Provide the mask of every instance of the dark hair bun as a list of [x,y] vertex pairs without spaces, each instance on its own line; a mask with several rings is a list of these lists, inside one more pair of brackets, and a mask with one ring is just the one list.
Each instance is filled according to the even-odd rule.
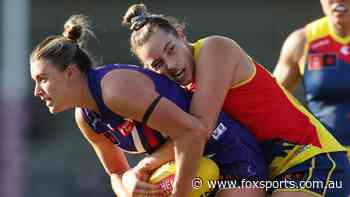
[[140,3],[142,4],[134,4],[128,8],[127,12],[124,15],[122,19],[122,24],[127,26],[131,26],[132,19],[143,14],[147,14],[147,8],[144,4]]
[[66,22],[64,25],[64,29],[63,36],[76,42],[79,43],[79,42],[89,30],[90,26],[90,23],[87,16],[82,15],[72,15]]

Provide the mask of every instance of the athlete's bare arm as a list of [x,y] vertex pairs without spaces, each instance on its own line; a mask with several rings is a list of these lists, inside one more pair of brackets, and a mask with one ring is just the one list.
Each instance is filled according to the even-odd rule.
[[232,40],[228,38],[220,36],[212,36],[207,38],[203,46],[200,50],[199,55],[198,65],[196,65],[196,91],[195,91],[191,102],[190,113],[194,115],[202,121],[209,129],[210,127],[208,135],[209,137],[215,125],[218,116],[220,112],[229,89],[234,85],[249,78],[254,72],[252,64],[245,52],[239,47],[239,45]]
[[281,84],[288,90],[291,92],[293,92],[302,76],[300,70],[300,65],[303,54],[306,41],[305,28],[299,29],[290,34],[286,40],[283,45],[277,65],[272,75],[277,79],[277,81]]
[[[150,116],[147,125],[154,129],[161,131],[166,135],[170,137],[174,143],[175,153],[175,158],[178,169],[175,177],[174,196],[187,196],[192,189],[191,182],[194,177],[199,164],[199,160],[202,154],[206,140],[204,133],[207,132],[205,127],[195,118],[182,110],[166,98],[162,98]],[[103,99],[107,106],[115,112],[124,117],[130,118],[142,122],[143,116],[150,105],[158,96],[153,83],[149,78],[138,72],[127,70],[115,70],[107,74],[103,79],[101,83]]]
[[158,168],[163,164],[169,161],[171,161],[175,159],[174,150],[174,144],[172,140],[170,139],[168,139],[161,147],[151,154],[145,157],[139,162],[135,168],[137,168],[139,170],[146,171],[144,172],[149,173]]
[[111,178],[112,187],[115,193],[122,197],[127,197],[128,195],[125,189],[122,184],[122,177],[123,173],[129,169],[129,166],[124,154],[113,144],[106,138],[104,136],[96,134],[92,129],[86,122],[82,114],[82,110],[77,108],[75,111],[75,116],[76,122],[83,135],[88,141],[92,146],[95,151],[105,170],[110,176]]

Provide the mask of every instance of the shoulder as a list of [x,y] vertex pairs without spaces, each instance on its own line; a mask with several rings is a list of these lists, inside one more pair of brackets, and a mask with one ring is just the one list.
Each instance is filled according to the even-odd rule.
[[105,76],[101,83],[102,97],[103,101],[109,109],[120,116],[125,117],[139,121],[141,120],[145,110],[149,105],[156,97],[156,92],[155,85],[149,77],[142,73],[137,71],[119,69],[116,71],[112,71]]
[[306,29],[304,28],[299,28],[294,31],[288,36],[287,40],[289,39],[297,43],[302,44],[300,43],[305,43],[306,41]]
[[83,112],[81,108],[75,108],[75,120],[78,127],[83,135],[91,144],[95,144],[100,142],[104,142],[106,141],[103,136],[101,136],[93,131],[93,130],[86,121],[86,120],[84,117]]
[[123,95],[128,95],[128,93],[134,92],[140,90],[151,89],[155,89],[153,81],[147,76],[144,74],[140,72],[133,70],[121,69],[117,69],[119,70],[114,70],[105,75],[101,82],[101,86],[102,92],[104,99],[109,98],[110,96],[114,98],[119,97],[123,97]]
[[307,38],[306,35],[306,29],[304,28],[300,28],[290,33],[285,42],[287,44],[298,47],[298,46],[302,48],[305,46]]
[[229,55],[230,57],[245,56],[246,54],[244,51],[236,41],[230,38],[223,36],[217,35],[214,35],[207,37],[204,42],[201,51],[204,55],[202,56],[211,56],[216,57],[225,56]]
[[228,47],[230,48],[240,46],[237,43],[237,42],[230,38],[223,36],[217,35],[213,35],[208,37],[204,40],[204,44],[203,47]]
[[290,57],[294,62],[298,62],[301,58],[304,52],[304,51],[307,41],[305,28],[301,28],[292,32],[287,38],[284,43],[282,49],[281,54],[282,58],[283,56],[289,59]]
[[80,128],[82,127],[80,126],[86,127],[88,125],[85,118],[84,117],[83,112],[81,108],[75,108],[75,120],[77,124],[79,127]]

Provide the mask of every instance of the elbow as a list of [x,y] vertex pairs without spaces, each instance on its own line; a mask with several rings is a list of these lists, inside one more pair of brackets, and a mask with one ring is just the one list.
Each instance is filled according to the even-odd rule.
[[212,132],[214,126],[210,124],[209,124],[204,120],[201,118],[196,118],[191,121],[191,126],[188,133],[193,137],[197,138],[199,140],[203,140],[206,142],[209,138],[211,136]]
[[209,133],[209,129],[202,124],[196,124],[192,123],[190,126],[185,129],[181,130],[184,131],[179,134],[180,135],[175,136],[173,140],[175,144],[176,143],[179,142],[193,145],[194,144],[200,144],[204,146],[205,143],[207,142]]
[[202,116],[198,114],[191,114],[195,117],[192,121],[192,125],[193,123],[194,127],[197,127],[193,130],[199,131],[201,135],[201,136],[205,137],[206,140],[209,139],[212,134],[214,129],[215,129],[216,123],[214,120],[213,122]]
[[203,127],[202,129],[198,129],[190,131],[189,134],[188,138],[192,140],[192,142],[200,143],[201,144],[205,144],[207,142],[208,138],[208,133],[209,133],[207,129]]
[[130,169],[121,169],[113,171],[107,169],[106,172],[109,176],[116,176],[117,175],[122,176],[125,172],[129,170]]
[[204,124],[206,123],[202,121],[198,121],[196,127],[192,129],[189,133],[193,135],[193,137],[199,138],[197,139],[200,140],[205,140],[205,142],[209,139],[212,134],[213,130],[214,130],[213,125],[208,124]]

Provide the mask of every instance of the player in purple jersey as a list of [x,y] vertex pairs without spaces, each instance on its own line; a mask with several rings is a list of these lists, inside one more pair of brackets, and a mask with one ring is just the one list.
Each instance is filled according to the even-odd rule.
[[[203,153],[211,154],[214,161],[219,165],[222,175],[233,176],[240,178],[251,178],[264,179],[266,175],[264,160],[255,140],[246,129],[230,119],[223,113],[219,117],[217,126],[214,132],[205,127],[195,118],[186,112],[192,96],[166,78],[149,71],[129,65],[110,65],[93,68],[91,58],[80,45],[88,29],[85,18],[80,15],[74,15],[67,21],[63,35],[51,36],[40,43],[30,56],[31,75],[35,83],[34,95],[40,97],[52,113],[58,113],[76,107],[75,119],[84,136],[91,144],[95,150],[106,171],[110,175],[113,189],[118,196],[153,195],[160,194],[159,188],[146,183],[138,184],[139,188],[130,188],[129,184],[123,184],[123,176],[130,168],[122,150],[134,152],[154,152],[152,156],[163,155],[161,147],[167,137],[173,143],[177,168],[173,196],[187,196],[192,189],[191,182],[195,175],[199,160]],[[159,158],[165,162],[169,158]]]

